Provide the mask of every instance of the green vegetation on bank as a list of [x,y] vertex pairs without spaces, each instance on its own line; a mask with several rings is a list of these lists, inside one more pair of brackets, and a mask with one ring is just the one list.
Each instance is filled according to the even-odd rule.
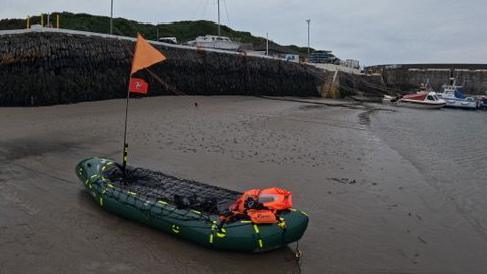
[[[135,37],[137,32],[143,34],[147,39],[156,40],[158,27],[159,31],[159,37],[165,37],[167,36],[176,37],[180,43],[192,40],[196,37],[208,34],[213,35],[217,35],[217,25],[213,22],[204,20],[192,21],[181,21],[164,24],[162,24],[157,27],[153,24],[143,23],[122,18],[114,18],[113,29],[114,34]],[[109,22],[110,18],[106,16],[99,16],[81,13],[77,14],[66,12],[51,14],[51,25],[56,26],[56,15],[60,14],[60,28],[103,33],[109,33]],[[238,42],[252,44],[254,48],[260,50],[265,48],[265,38],[253,36],[250,32],[238,31],[232,29],[226,26],[222,26],[221,31],[223,36],[227,36]],[[26,19],[2,19],[0,22],[0,30],[13,29],[21,29],[26,27]],[[307,48],[293,45],[289,46],[282,46],[270,41],[269,48],[292,53],[303,55],[307,54]],[[40,16],[35,16],[30,18],[30,24],[40,24],[41,20]],[[44,25],[48,17],[44,14]]]

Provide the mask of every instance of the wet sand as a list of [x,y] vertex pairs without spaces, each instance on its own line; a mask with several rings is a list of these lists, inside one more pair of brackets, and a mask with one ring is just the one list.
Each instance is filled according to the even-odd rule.
[[[279,186],[293,191],[294,205],[310,214],[310,225],[299,245],[304,252],[301,267],[304,273],[486,273],[487,236],[482,228],[467,222],[456,204],[429,182],[427,174],[390,146],[371,126],[377,109],[362,106],[340,107],[248,97],[162,97],[131,100],[129,123],[129,163],[241,191],[257,187]],[[79,159],[96,155],[119,159],[122,140],[124,100],[105,101],[36,108],[0,108],[0,273],[53,272],[93,273],[108,272],[133,273],[297,273],[297,268],[290,248],[257,255],[212,251],[105,212],[95,204],[79,183],[73,170]]]

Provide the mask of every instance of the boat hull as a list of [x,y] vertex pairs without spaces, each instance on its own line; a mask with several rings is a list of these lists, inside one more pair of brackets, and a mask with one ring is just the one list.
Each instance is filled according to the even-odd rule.
[[195,41],[194,46],[204,48],[220,49],[225,50],[236,51],[240,49],[240,44],[236,43],[226,42],[228,43],[220,42],[196,42]]
[[383,101],[385,103],[390,103],[397,106],[421,109],[439,109],[443,108],[447,103],[443,100],[438,98],[436,92],[426,92],[422,91],[417,93],[407,94],[403,96],[393,97],[386,95],[384,96]]
[[429,103],[419,102],[405,101],[401,100],[395,103],[398,106],[402,107],[406,107],[420,109],[440,109],[446,106],[446,103]]
[[477,103],[474,101],[468,101],[457,99],[448,99],[444,98],[444,99],[446,102],[446,107],[451,108],[456,108],[469,109],[473,109],[471,110],[477,109]]
[[98,158],[90,158],[80,162],[76,168],[76,172],[84,186],[90,193],[99,206],[108,211],[125,218],[145,224],[154,228],[212,249],[228,250],[246,252],[264,252],[282,247],[299,240],[305,232],[308,222],[308,217],[306,213],[296,209],[287,210],[280,213],[279,217],[283,220],[278,224],[254,224],[247,220],[243,220],[225,223],[219,228],[217,215],[210,215],[188,208],[183,209],[163,200],[156,200],[145,197],[139,193],[130,191],[118,186],[103,175],[106,168],[115,164],[112,160]]

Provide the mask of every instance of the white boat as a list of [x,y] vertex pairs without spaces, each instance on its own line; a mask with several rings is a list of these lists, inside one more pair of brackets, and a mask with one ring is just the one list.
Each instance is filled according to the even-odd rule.
[[161,37],[157,40],[160,42],[162,42],[172,44],[177,44],[177,38],[175,37]]
[[422,91],[416,93],[404,95],[404,96],[393,97],[385,95],[383,101],[385,103],[390,103],[397,106],[417,108],[426,109],[438,109],[442,108],[446,105],[445,101],[439,98],[435,92],[426,92]]
[[224,36],[221,36],[220,10],[220,0],[217,1],[218,7],[218,35],[211,35],[199,36],[194,39],[196,40],[188,41],[186,44],[191,46],[205,48],[220,49],[224,50],[237,51],[241,49],[241,44],[237,42],[233,41],[228,37]]
[[188,45],[196,47],[209,48],[228,50],[236,51],[240,49],[241,44],[237,42],[232,41],[229,37],[212,35],[207,35],[203,36],[198,36],[195,40],[189,41],[187,43]]
[[453,78],[449,85],[443,85],[443,92],[439,94],[442,99],[446,101],[446,107],[460,108],[469,109],[477,109],[477,100],[473,97],[468,97],[464,95],[462,86],[457,86]]

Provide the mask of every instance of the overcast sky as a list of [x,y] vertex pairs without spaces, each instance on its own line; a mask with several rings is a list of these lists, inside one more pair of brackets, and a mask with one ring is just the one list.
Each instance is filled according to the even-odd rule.
[[[393,63],[459,62],[466,63],[487,63],[487,0],[312,0],[221,0],[222,23],[238,30],[250,31],[255,35],[264,37],[267,31],[271,39],[280,44],[297,44],[303,46],[307,44],[307,29],[305,19],[311,18],[311,46],[318,49],[331,49],[342,59],[351,58],[358,59],[365,65]],[[217,0],[114,0],[114,12],[116,17],[122,17],[145,22],[160,22],[204,19],[216,21],[217,15]],[[89,0],[71,1],[51,0],[47,1],[19,0],[0,0],[0,18],[22,18],[28,15],[57,11],[81,12],[108,16],[110,9],[110,0]]]

